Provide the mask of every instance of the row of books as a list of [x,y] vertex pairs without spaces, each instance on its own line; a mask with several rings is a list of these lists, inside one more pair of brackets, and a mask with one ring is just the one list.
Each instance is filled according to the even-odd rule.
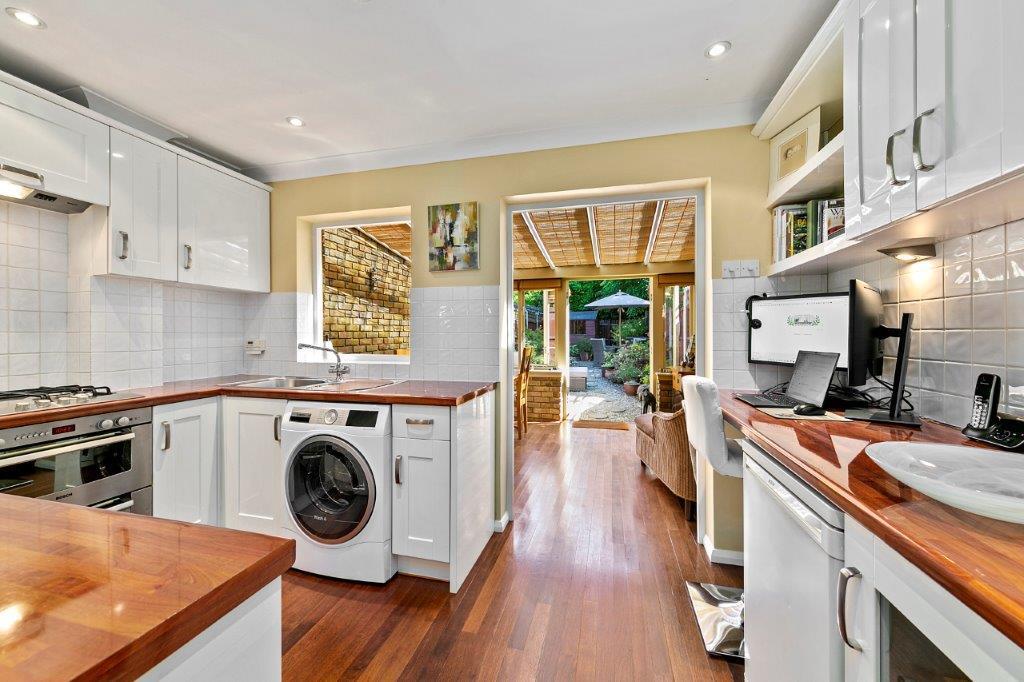
[[773,234],[774,259],[778,261],[791,256],[816,245],[837,237],[845,232],[844,199],[815,199],[805,203],[784,205],[776,207],[773,212]]

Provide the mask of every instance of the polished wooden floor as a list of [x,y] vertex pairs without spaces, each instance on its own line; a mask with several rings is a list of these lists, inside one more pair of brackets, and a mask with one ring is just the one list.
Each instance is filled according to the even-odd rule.
[[325,579],[293,571],[284,580],[284,677],[289,680],[384,679],[630,679],[731,680],[742,678],[742,668],[705,656],[682,584],[686,578],[739,586],[741,569],[711,565],[693,539],[694,527],[685,519],[681,503],[643,469],[634,455],[634,431],[573,428],[568,425],[533,425],[516,450],[515,521],[503,534],[494,536],[458,596],[448,595],[447,584],[399,575],[383,587]]

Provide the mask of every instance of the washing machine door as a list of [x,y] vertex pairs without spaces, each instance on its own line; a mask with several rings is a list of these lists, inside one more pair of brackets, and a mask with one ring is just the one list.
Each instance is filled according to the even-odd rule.
[[376,487],[370,467],[361,453],[350,444],[336,436],[318,435],[305,440],[293,454],[286,476],[286,497],[290,512],[296,523],[310,538],[325,544],[340,544],[354,538],[368,522],[374,508]]

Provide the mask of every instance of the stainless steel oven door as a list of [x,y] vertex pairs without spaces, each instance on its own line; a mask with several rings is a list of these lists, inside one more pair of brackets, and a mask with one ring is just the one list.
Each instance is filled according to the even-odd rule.
[[95,509],[103,509],[109,511],[123,512],[143,515],[152,516],[152,487],[147,487],[89,506]]
[[94,505],[152,485],[152,424],[146,423],[127,429],[8,450],[0,454],[0,492],[30,497],[61,501],[81,505]]

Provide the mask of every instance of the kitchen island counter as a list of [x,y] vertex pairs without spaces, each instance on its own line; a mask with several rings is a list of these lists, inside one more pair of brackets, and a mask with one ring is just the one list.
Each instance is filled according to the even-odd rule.
[[0,677],[7,679],[133,679],[152,669],[256,595],[271,588],[295,561],[293,540],[0,494],[0,516],[3,526],[0,559]]

